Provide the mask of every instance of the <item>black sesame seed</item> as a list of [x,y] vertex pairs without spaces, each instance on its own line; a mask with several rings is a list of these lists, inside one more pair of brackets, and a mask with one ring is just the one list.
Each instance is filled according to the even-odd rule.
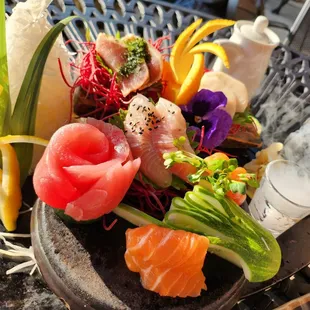
[[158,127],[159,126],[155,126],[154,129],[157,129]]
[[132,113],[130,113],[130,117],[132,117]]
[[175,111],[173,111],[172,114],[175,114]]
[[128,123],[131,125],[132,125],[132,122]]
[[156,120],[156,123],[159,123],[160,121],[161,120]]
[[152,128],[148,128],[149,131],[152,131]]

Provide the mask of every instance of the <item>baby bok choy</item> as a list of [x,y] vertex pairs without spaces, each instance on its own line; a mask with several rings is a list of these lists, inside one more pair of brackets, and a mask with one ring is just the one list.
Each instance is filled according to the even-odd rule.
[[277,242],[274,237],[233,201],[224,197],[216,196],[205,188],[197,185],[191,192],[187,192],[184,199],[178,197],[173,199],[170,209],[164,219],[164,223],[176,229],[181,229],[186,230],[207,236],[210,242],[209,251],[227,260],[243,269],[246,278],[251,282],[259,282],[267,280],[273,277],[278,271],[280,267],[281,257],[281,251]]
[[274,237],[259,224],[239,206],[229,199],[212,193],[203,187],[196,185],[192,191],[187,192],[184,198],[176,197],[173,199],[170,209],[166,214],[163,223],[142,212],[129,206],[122,204],[114,209],[114,213],[135,225],[140,226],[151,224],[168,227],[172,229],[178,229],[193,232],[208,237],[210,242],[209,251],[238,266],[243,269],[246,278],[251,282],[260,282],[265,281],[273,277],[278,271],[280,267],[281,257],[280,247]]

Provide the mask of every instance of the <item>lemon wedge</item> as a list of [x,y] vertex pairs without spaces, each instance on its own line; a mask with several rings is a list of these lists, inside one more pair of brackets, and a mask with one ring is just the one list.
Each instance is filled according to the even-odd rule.
[[223,62],[226,68],[229,68],[229,60],[224,48],[221,46],[217,44],[209,42],[205,43],[203,43],[196,46],[189,51],[189,54],[195,54],[199,53],[208,52],[213,54],[219,57]]
[[184,50],[184,53],[188,52],[196,44],[204,38],[217,31],[224,28],[231,26],[235,24],[235,21],[231,20],[221,19],[215,19],[217,20],[213,20],[209,21],[203,26],[195,32],[188,42]]

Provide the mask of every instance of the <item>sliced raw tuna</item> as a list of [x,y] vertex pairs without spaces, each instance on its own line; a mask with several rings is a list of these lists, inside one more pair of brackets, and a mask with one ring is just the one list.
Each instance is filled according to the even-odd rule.
[[88,119],[88,124],[69,124],[56,131],[52,138],[35,170],[33,181],[36,193],[40,199],[52,207],[62,209],[77,221],[94,219],[110,212],[120,203],[130,186],[140,166],[140,159],[130,160],[130,148],[122,131],[113,125],[92,119]]
[[[103,34],[99,34],[96,43],[96,50],[100,56],[110,69],[118,73],[122,66],[126,63],[127,59],[127,48],[124,40],[118,40],[114,37]],[[131,93],[141,88],[145,84],[149,81],[149,71],[147,66],[144,62],[136,68],[135,72],[127,77],[122,76],[120,82],[120,88],[123,95],[125,97]],[[126,39],[132,39],[130,36]]]
[[[161,79],[163,70],[163,61],[162,56],[158,50],[153,47],[150,43],[147,43],[150,59],[146,62],[139,64],[136,69],[135,72],[126,77],[122,76],[120,78],[120,89],[124,97],[128,96],[131,93],[148,87],[159,81]],[[119,72],[120,68],[127,62],[127,52],[126,42],[140,38],[131,34],[119,40],[111,36],[104,34],[99,34],[96,43],[96,50],[107,66],[115,72]]]
[[113,70],[114,71],[118,72],[121,67],[126,63],[126,57],[127,49],[126,44],[116,39],[112,36],[107,35],[101,32],[98,36],[96,43],[96,50],[107,66]]

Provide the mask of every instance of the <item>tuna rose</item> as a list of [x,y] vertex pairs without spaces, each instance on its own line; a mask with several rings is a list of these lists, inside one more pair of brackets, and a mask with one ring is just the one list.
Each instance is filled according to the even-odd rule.
[[121,202],[132,182],[140,166],[140,159],[132,160],[129,146],[122,130],[108,123],[88,118],[85,124],[78,123],[66,125],[57,130],[52,138],[35,170],[33,181],[36,194],[43,201],[52,207],[64,210],[66,214],[78,221],[95,219],[110,212]]

